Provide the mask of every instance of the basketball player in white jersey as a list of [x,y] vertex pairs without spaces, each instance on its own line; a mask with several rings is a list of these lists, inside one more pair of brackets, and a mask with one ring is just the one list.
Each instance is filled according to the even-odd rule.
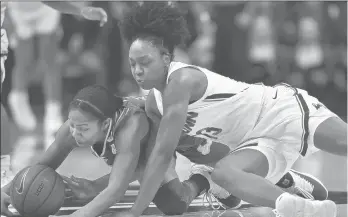
[[123,34],[130,44],[129,59],[133,76],[139,85],[144,89],[151,90],[146,103],[146,111],[158,131],[155,147],[148,161],[139,194],[131,211],[120,216],[140,216],[153,198],[158,188],[175,150],[180,152],[194,162],[211,166],[211,178],[216,183],[238,198],[256,205],[271,207],[280,217],[336,217],[336,205],[330,200],[318,201],[308,200],[285,193],[282,189],[273,185],[274,181],[288,171],[298,158],[306,157],[320,149],[334,154],[347,156],[346,134],[347,124],[328,109],[314,97],[308,95],[306,91],[294,88],[286,84],[270,87],[262,85],[242,83],[199,67],[171,61],[174,47],[182,43],[188,35],[185,19],[176,7],[165,2],[145,2],[136,6],[126,14],[120,25]]

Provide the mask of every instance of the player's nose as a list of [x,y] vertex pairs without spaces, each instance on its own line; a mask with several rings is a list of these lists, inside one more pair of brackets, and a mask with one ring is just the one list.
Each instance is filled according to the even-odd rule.
[[134,73],[135,76],[138,77],[142,77],[144,75],[144,71],[141,67],[137,65],[135,68]]

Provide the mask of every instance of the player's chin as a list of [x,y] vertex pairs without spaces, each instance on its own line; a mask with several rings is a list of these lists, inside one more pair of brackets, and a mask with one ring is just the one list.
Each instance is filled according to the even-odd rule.
[[81,141],[76,141],[77,145],[80,147],[85,147],[93,145],[89,143],[91,142]]
[[140,87],[145,90],[149,90],[153,88],[152,86],[147,83],[149,82],[147,82],[143,80],[144,81],[137,81],[137,83],[139,86]]

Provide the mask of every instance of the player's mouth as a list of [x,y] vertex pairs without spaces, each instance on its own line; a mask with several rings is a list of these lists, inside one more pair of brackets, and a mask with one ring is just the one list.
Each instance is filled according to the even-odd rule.
[[75,140],[78,146],[83,146],[84,144],[84,142],[83,141]]

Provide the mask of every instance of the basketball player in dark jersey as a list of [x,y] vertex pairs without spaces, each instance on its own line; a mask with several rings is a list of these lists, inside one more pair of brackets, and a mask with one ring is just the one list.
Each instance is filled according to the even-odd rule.
[[[38,163],[57,169],[73,149],[79,147],[91,146],[92,152],[104,159],[107,164],[112,167],[111,173],[94,181],[96,194],[84,199],[94,199],[85,206],[70,216],[98,216],[121,199],[124,195],[129,184],[134,181],[140,179],[141,166],[146,164],[145,162],[148,148],[147,144],[151,142],[156,134],[150,135],[150,126],[144,108],[144,100],[138,100],[134,98],[128,98],[125,100],[110,93],[107,89],[97,85],[85,87],[78,93],[70,104],[69,115],[69,119],[60,128],[53,143],[41,158]],[[209,183],[204,176],[197,174],[193,175],[186,181],[180,182],[175,171],[175,161],[169,170],[159,191],[154,201],[158,208],[166,214],[180,214],[185,212],[192,200],[205,190],[209,190]],[[7,208],[9,204],[9,193],[10,183],[1,189],[1,215],[11,216],[11,212]],[[69,184],[71,179],[65,178]]]

